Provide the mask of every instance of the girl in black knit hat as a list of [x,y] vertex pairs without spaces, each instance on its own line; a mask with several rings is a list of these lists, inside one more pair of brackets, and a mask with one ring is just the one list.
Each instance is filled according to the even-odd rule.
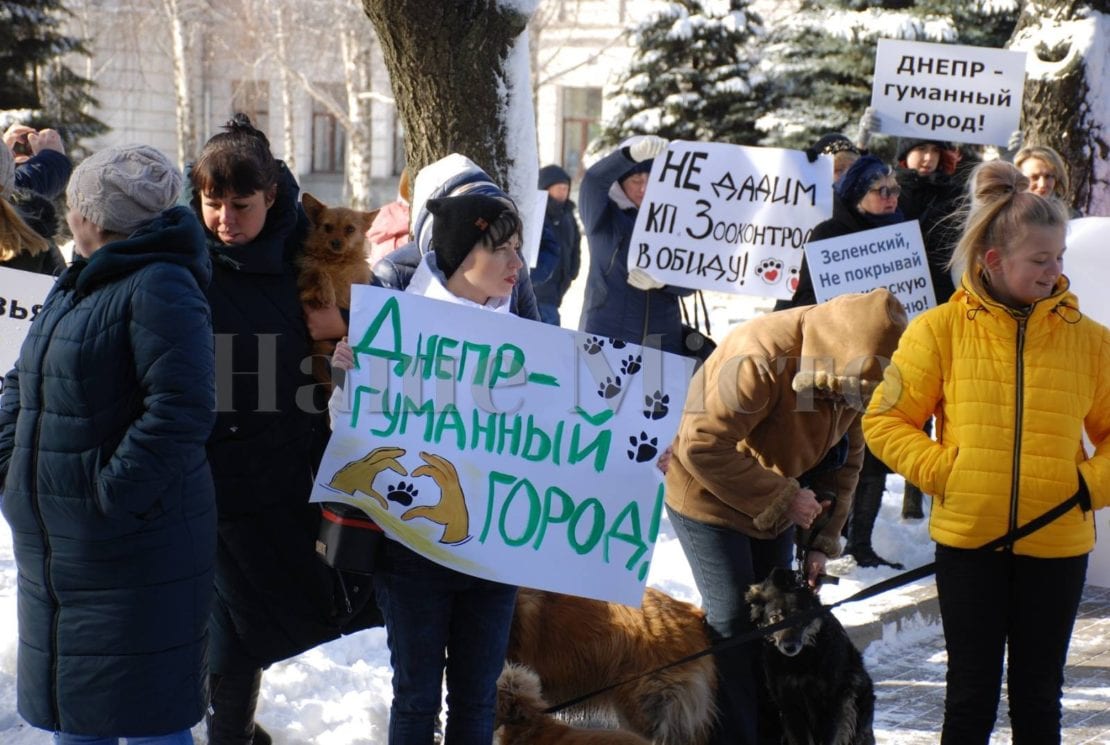
[[[390,745],[426,745],[432,741],[441,702],[444,671],[449,664],[446,742],[467,745],[492,742],[497,681],[505,659],[517,588],[465,574],[432,561],[387,537],[373,577],[376,598],[384,616],[393,670],[393,692],[388,739]],[[429,200],[426,207],[434,217],[429,252],[424,256],[405,291],[455,304],[477,307],[496,313],[510,313],[510,298],[523,262],[521,252],[522,220],[509,200],[477,193]],[[349,371],[355,365],[351,348],[345,339],[336,348],[332,365]],[[337,387],[330,403],[334,421],[344,415],[345,394]]]

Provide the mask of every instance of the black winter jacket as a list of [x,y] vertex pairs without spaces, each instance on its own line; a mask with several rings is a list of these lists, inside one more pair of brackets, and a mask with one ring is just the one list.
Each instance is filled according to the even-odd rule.
[[19,576],[18,710],[35,727],[75,734],[105,736],[154,736],[192,727],[207,707],[206,630],[211,606],[216,530],[214,489],[204,447],[214,420],[214,355],[209,313],[202,290],[211,275],[201,229],[191,211],[178,206],[144,226],[127,239],[103,246],[87,260],[79,259],[61,277],[32,324],[15,369],[7,375],[0,407],[0,473],[4,478],[3,512],[11,527]]
[[569,199],[561,203],[549,198],[546,209],[544,229],[550,231],[558,246],[558,258],[549,275],[541,280],[541,273],[535,272],[534,291],[538,302],[558,308],[563,297],[580,271],[581,257],[580,245],[581,235],[575,213],[575,204]]
[[897,168],[895,173],[902,192],[899,198],[899,208],[907,220],[918,219],[923,239],[936,299],[938,305],[947,301],[955,291],[955,284],[947,266],[960,235],[959,221],[951,216],[959,206],[964,184],[956,177],[937,172],[924,176],[912,169]]
[[[278,191],[259,236],[247,245],[226,245],[206,231],[213,262],[213,280],[208,291],[216,337],[218,412],[208,451],[216,484],[219,513],[219,543],[210,660],[212,672],[224,674],[262,668],[341,635],[350,620],[338,609],[337,575],[315,556],[320,507],[308,501],[328,433],[325,392],[314,383],[309,362],[311,346],[298,294],[296,259],[302,247],[308,223],[298,202],[299,186],[283,164]],[[381,624],[372,603],[370,624]]]

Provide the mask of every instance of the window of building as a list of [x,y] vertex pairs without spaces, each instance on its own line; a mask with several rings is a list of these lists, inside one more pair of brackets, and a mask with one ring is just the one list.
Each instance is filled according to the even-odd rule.
[[[329,112],[325,106],[313,97],[312,124],[312,154],[311,171],[315,173],[344,173],[346,142],[346,132],[336,117]],[[332,83],[318,83],[317,87],[330,94],[333,100],[341,105],[346,101],[346,91],[343,85]]]
[[270,93],[268,81],[244,80],[232,81],[231,114],[242,113],[247,115],[255,128],[266,134],[268,138],[273,139],[270,131],[269,108]]
[[578,181],[584,170],[582,164],[589,143],[599,135],[601,130],[602,94],[601,88],[573,88],[565,87],[561,89],[562,107],[562,165],[573,180]]

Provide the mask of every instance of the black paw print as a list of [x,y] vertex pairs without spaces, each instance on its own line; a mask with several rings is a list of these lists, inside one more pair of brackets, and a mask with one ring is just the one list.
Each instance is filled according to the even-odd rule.
[[625,341],[620,339],[614,339],[610,338],[609,340],[610,344],[613,349],[618,350],[625,348],[627,345]]
[[645,418],[656,420],[664,418],[669,412],[669,403],[670,399],[668,394],[664,394],[660,391],[657,391],[650,396],[645,396],[645,408],[643,412]]
[[621,363],[621,372],[627,375],[632,375],[638,372],[642,367],[642,357],[639,355],[630,355]]
[[607,376],[605,380],[599,387],[598,395],[606,399],[611,399],[618,395],[621,391],[621,378],[619,376],[611,378]]
[[605,344],[604,340],[594,336],[590,336],[583,344],[583,348],[586,353],[592,355],[599,353]]
[[638,438],[634,436],[629,437],[631,445],[637,449],[627,451],[628,457],[632,460],[641,463],[654,459],[658,453],[658,443],[657,438],[649,437],[647,433],[641,432]]
[[401,480],[397,485],[389,487],[386,497],[390,501],[396,502],[404,506],[408,506],[413,502],[413,498],[418,496],[418,491],[413,483],[407,483]]

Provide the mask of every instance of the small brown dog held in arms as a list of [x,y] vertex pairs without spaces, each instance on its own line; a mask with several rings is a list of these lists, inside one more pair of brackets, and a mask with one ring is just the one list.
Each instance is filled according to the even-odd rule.
[[539,677],[528,667],[507,662],[498,681],[498,694],[495,720],[499,745],[651,745],[650,741],[638,735],[622,730],[590,729],[575,728],[544,712],[549,705],[542,696]]
[[[299,260],[299,275],[298,284],[302,305],[315,309],[333,306],[349,310],[352,284],[369,284],[372,275],[367,260],[368,244],[365,235],[378,211],[360,211],[343,207],[328,207],[307,192],[302,195],[302,203],[311,228],[305,240],[302,254]],[[318,339],[313,341],[313,375],[320,383],[330,383],[330,367],[328,363],[338,339]]]
[[645,591],[641,608],[523,588],[519,590],[506,659],[528,666],[538,674],[545,698],[556,705],[620,681],[635,680],[592,698],[567,711],[574,714],[615,718],[623,730],[634,732],[658,745],[705,745],[716,718],[717,671],[712,654],[642,677],[638,676],[710,647],[702,610],[650,587]]

